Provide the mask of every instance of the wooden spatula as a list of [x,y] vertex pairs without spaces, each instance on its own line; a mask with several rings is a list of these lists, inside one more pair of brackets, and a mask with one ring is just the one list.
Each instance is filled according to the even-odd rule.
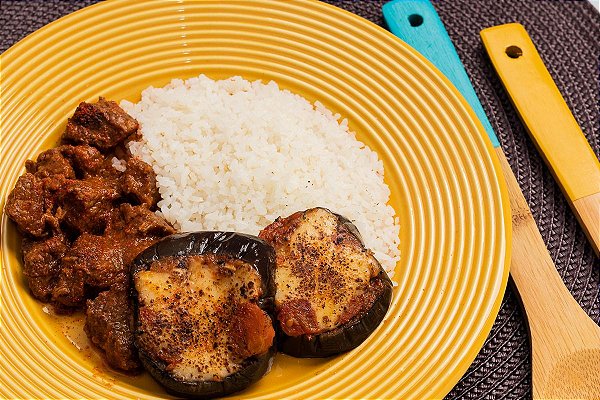
[[532,345],[533,381],[534,397],[542,399],[600,399],[600,329],[579,306],[563,283],[548,252],[525,199],[464,69],[453,45],[435,10],[428,0],[396,0],[384,5],[383,14],[390,30],[420,52],[444,73],[461,92],[477,114],[491,140],[501,164],[508,188],[513,222],[513,234],[511,264],[511,274],[523,301],[529,323]]

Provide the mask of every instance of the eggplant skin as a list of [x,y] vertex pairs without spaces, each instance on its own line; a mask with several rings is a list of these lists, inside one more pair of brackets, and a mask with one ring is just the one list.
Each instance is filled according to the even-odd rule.
[[[250,264],[261,276],[263,295],[260,306],[270,315],[272,314],[272,307],[275,290],[275,278],[273,269],[275,264],[275,255],[273,247],[265,241],[255,236],[234,232],[212,231],[201,231],[203,232],[180,233],[170,235],[165,237],[139,254],[133,262],[130,268],[130,276],[132,277],[139,271],[148,269],[153,262],[166,257],[183,257],[192,255],[213,254],[229,255]],[[137,294],[134,290],[133,294],[134,301],[137,301]]]
[[[148,270],[153,262],[166,257],[182,257],[206,254],[228,255],[250,264],[260,275],[263,294],[256,304],[274,321],[273,310],[275,287],[274,275],[275,255],[274,249],[266,242],[255,236],[232,232],[207,231],[203,232],[181,233],[167,236],[138,255],[130,267],[131,289],[134,311],[134,324],[136,336],[140,326],[138,316],[139,307],[137,291],[133,280],[137,272]],[[276,351],[276,342],[264,353],[248,357],[243,363],[241,369],[219,381],[188,381],[175,377],[166,369],[167,364],[150,356],[144,349],[139,346],[136,339],[135,343],[143,366],[168,392],[177,396],[206,399],[227,395],[244,389],[261,378],[269,369]]]
[[143,366],[160,384],[164,386],[169,393],[178,396],[199,399],[208,399],[228,395],[244,389],[261,378],[269,369],[276,351],[276,347],[274,344],[267,352],[260,355],[251,357],[246,361],[246,365],[239,371],[226,377],[221,381],[202,381],[194,382],[177,380],[165,370],[165,365],[161,365],[151,358],[143,351],[139,350],[139,356]]
[[282,331],[278,323],[276,331],[279,350],[291,356],[302,358],[321,358],[333,356],[354,349],[367,339],[383,320],[391,302],[393,287],[391,281],[383,269],[373,280],[380,280],[383,285],[383,290],[369,310],[345,324],[335,329],[319,334],[305,334],[297,336],[289,336]]
[[[330,357],[356,348],[376,329],[383,320],[391,303],[393,288],[392,282],[377,260],[371,255],[371,259],[377,266],[369,282],[369,288],[374,297],[370,306],[363,310],[346,322],[329,330],[318,332],[309,332],[296,335],[284,331],[280,320],[275,324],[278,349],[282,352],[295,357],[310,358]],[[284,219],[279,219],[258,234],[274,245],[277,256],[285,259],[287,255],[279,253],[281,243],[288,243],[295,224],[305,222],[297,222],[306,215],[317,212],[324,213],[335,217],[338,233],[350,236],[357,240],[356,250],[360,252],[366,252],[364,241],[357,228],[349,219],[326,208],[318,207],[297,212]],[[316,263],[320,260],[313,260],[307,257],[312,263]],[[291,228],[287,229],[285,224],[290,224]],[[281,311],[276,308],[276,315]],[[307,263],[306,258],[302,262]]]

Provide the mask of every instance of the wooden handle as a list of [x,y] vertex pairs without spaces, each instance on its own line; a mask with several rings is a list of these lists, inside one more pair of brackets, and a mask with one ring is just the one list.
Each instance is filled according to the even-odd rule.
[[384,18],[391,32],[407,43],[434,64],[458,89],[472,108],[483,126],[494,147],[499,147],[499,142],[485,113],[453,44],[445,28],[432,4],[427,0],[395,0],[384,4],[382,10]]
[[533,394],[535,399],[582,398],[597,398],[589,394],[600,394],[600,381],[597,376],[600,365],[600,329],[579,306],[564,284],[553,263],[525,199],[506,159],[501,150],[497,149],[497,154],[506,179],[512,212],[513,232],[511,264],[510,271],[524,306],[530,329],[532,349],[532,372]]
[[[443,26],[431,4],[426,0],[395,0],[383,6],[384,16],[391,31],[432,61],[460,90],[482,120],[482,124],[489,126],[488,134],[494,143],[507,185],[512,212],[513,234],[511,264],[511,274],[522,298],[530,326],[533,354],[533,391],[536,399],[557,398],[590,398],[590,394],[600,393],[600,383],[594,377],[600,365],[600,332],[592,321],[579,306],[565,286],[555,267],[518,184],[490,126],[455,50]],[[589,370],[593,371],[589,380],[584,372]]]
[[514,23],[490,28],[481,31],[481,38],[493,64],[524,124],[576,213],[596,251],[600,249],[600,204],[597,195],[600,191],[600,163],[597,158],[547,70],[527,33],[522,25]]
[[572,202],[572,206],[578,219],[579,219],[598,256],[600,256],[600,192],[592,195],[581,198]]

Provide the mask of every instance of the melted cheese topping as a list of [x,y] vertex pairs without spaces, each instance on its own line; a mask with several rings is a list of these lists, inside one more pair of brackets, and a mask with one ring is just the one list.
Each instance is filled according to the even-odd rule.
[[254,300],[260,297],[260,276],[250,265],[239,260],[231,260],[202,255],[185,257],[186,268],[181,267],[182,258],[163,259],[154,263],[149,270],[136,273],[135,286],[138,292],[140,332],[138,339],[152,356],[164,360],[168,365],[166,369],[175,376],[187,381],[210,380],[220,380],[240,369],[242,360],[231,351],[231,345],[228,329],[228,323],[232,315],[231,304],[240,299]]
[[276,278],[277,290],[275,300],[278,307],[287,301],[301,299],[308,300],[315,313],[319,331],[323,332],[336,328],[340,318],[348,308],[351,301],[366,289],[371,278],[379,273],[380,267],[370,251],[364,249],[358,241],[342,241],[337,244],[339,217],[321,208],[315,208],[304,213],[302,221],[290,236],[284,252],[278,251]]

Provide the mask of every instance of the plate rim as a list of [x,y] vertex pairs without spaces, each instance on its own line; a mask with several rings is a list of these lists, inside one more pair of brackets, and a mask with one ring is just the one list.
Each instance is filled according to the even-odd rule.
[[[457,379],[447,379],[443,395],[447,394],[466,371],[477,355],[491,330],[500,308],[508,280],[512,245],[512,221],[509,203],[509,197],[500,162],[497,157],[493,147],[481,123],[468,103],[448,78],[441,73],[438,68],[422,55],[388,31],[372,22],[353,13],[327,3],[323,3],[316,0],[296,0],[297,3],[318,3],[323,7],[337,13],[343,13],[348,17],[362,24],[366,23],[398,41],[410,52],[416,57],[429,66],[459,100],[467,111],[470,118],[475,124],[485,144],[488,155],[493,165],[501,197],[503,221],[505,226],[504,234],[506,250],[504,259],[500,289],[496,292],[491,312],[486,316],[486,320],[475,341],[478,345],[470,347],[469,356],[469,361],[460,364],[462,368],[458,368],[452,376]],[[57,19],[29,34],[13,45],[0,55],[0,66],[28,45],[38,37],[44,34],[49,29],[58,24],[63,24],[75,15],[86,13],[104,7],[108,4],[116,3],[120,0],[109,0],[87,6]],[[4,229],[6,216],[2,209],[2,218],[3,222],[0,228]],[[257,0],[258,3],[273,0]],[[4,248],[0,246],[0,253],[4,253]],[[1,199],[0,204],[4,204],[5,199]],[[170,0],[161,0],[166,3]],[[185,0],[193,3],[193,0]]]

